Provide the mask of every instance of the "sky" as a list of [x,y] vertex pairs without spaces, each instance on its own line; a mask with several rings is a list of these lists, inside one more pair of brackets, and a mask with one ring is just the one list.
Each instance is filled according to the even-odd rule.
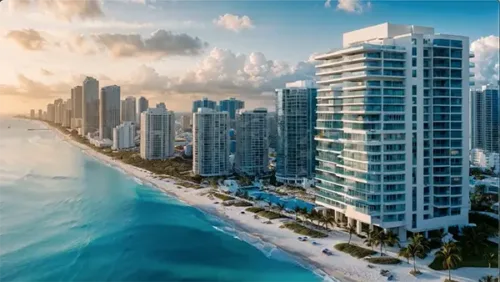
[[100,87],[115,84],[121,86],[122,96],[145,96],[153,103],[164,102],[169,110],[189,111],[193,100],[206,97],[217,101],[231,96],[245,100],[247,108],[262,107],[273,108],[273,91],[291,81],[314,78],[314,55],[342,46],[342,33],[386,22],[430,26],[440,33],[469,36],[472,50],[476,54],[473,59],[476,84],[493,83],[499,79],[499,0],[473,1],[370,1],[350,0],[294,1],[234,0],[228,1],[156,0],[2,0],[0,6],[0,114],[26,113],[32,108],[38,109],[57,98],[69,99],[71,87],[81,84],[86,75],[100,80]]

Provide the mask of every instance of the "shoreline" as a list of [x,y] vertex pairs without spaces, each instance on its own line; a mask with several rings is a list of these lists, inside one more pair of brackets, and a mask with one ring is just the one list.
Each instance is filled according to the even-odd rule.
[[[416,262],[423,274],[416,277],[408,273],[414,266],[405,262],[397,265],[377,265],[373,268],[367,268],[368,262],[364,260],[355,258],[332,247],[336,244],[347,242],[349,235],[335,229],[329,232],[329,237],[314,239],[320,246],[314,246],[308,242],[298,242],[297,237],[302,236],[290,230],[279,228],[282,220],[275,219],[272,224],[262,224],[261,220],[255,220],[252,213],[240,214],[246,207],[223,206],[215,203],[205,195],[211,188],[194,189],[183,187],[176,182],[182,182],[173,178],[159,179],[155,174],[140,168],[122,162],[100,153],[85,145],[80,143],[58,129],[42,121],[37,121],[40,125],[53,131],[66,142],[78,148],[85,154],[120,171],[127,176],[139,181],[144,185],[150,185],[183,203],[199,210],[208,215],[213,216],[238,233],[242,233],[265,244],[269,244],[283,252],[297,264],[309,270],[326,281],[354,282],[359,281],[387,281],[386,277],[380,275],[380,269],[389,270],[394,276],[396,281],[443,281],[447,276],[447,272],[432,270],[426,266],[433,260],[426,259]],[[453,278],[458,281],[475,282],[481,277],[487,274],[495,274],[494,269],[480,268],[462,268],[453,271]],[[322,255],[321,250],[326,247],[335,253],[331,256]],[[353,235],[352,242],[362,246],[362,240]],[[397,256],[397,251],[387,250],[393,256]],[[254,243],[238,238],[258,248]]]

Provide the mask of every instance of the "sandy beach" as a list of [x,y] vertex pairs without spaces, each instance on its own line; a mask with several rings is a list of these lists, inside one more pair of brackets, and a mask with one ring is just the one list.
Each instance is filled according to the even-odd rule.
[[[312,269],[319,274],[326,274],[325,280],[342,281],[387,281],[386,277],[379,274],[381,269],[389,270],[393,275],[396,281],[442,281],[449,276],[447,271],[437,271],[430,269],[427,265],[432,261],[434,256],[430,255],[425,259],[417,261],[417,266],[422,273],[417,278],[408,273],[413,269],[413,261],[409,264],[402,258],[404,262],[398,265],[377,265],[373,268],[368,268],[368,262],[361,259],[354,258],[347,254],[333,249],[335,244],[347,242],[349,237],[347,233],[335,228],[327,238],[313,239],[320,245],[313,245],[309,242],[302,242],[297,239],[299,235],[287,229],[279,229],[282,220],[273,220],[273,224],[263,224],[263,219],[254,219],[253,213],[248,212],[241,214],[245,207],[223,206],[205,196],[210,188],[199,189],[183,188],[176,184],[177,180],[165,178],[161,179],[148,171],[117,161],[67,137],[57,130],[54,130],[69,143],[81,149],[86,154],[110,165],[122,171],[131,177],[138,179],[144,184],[151,185],[178,199],[187,204],[224,220],[227,224],[251,239],[246,241],[262,241],[267,244],[271,244],[288,253],[304,266]],[[499,271],[494,268],[462,268],[452,271],[452,278],[457,281],[472,282],[477,282],[480,277],[487,275],[496,275]],[[326,247],[334,252],[332,256],[326,256],[320,251]],[[354,244],[362,245],[362,239],[352,235],[352,240]],[[387,254],[395,257],[398,250],[394,248],[388,248]],[[47,127],[45,123],[40,122],[42,126]]]

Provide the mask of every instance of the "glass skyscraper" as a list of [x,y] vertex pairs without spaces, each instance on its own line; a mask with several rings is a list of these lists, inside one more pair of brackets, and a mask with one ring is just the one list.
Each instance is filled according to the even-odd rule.
[[291,83],[287,83],[285,89],[276,89],[276,116],[277,126],[276,171],[276,178],[278,182],[290,185],[299,185],[303,184],[304,180],[313,178],[314,168],[314,152],[315,148],[314,141],[314,126],[316,118],[316,96],[317,92],[316,85],[311,81],[299,81]]

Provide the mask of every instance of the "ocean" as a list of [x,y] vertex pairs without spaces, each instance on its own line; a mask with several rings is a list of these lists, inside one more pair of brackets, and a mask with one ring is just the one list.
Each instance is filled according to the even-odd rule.
[[289,255],[275,247],[239,231],[216,217],[184,204],[153,187],[146,186],[121,172],[86,155],[82,150],[71,145],[51,130],[26,130],[45,128],[40,123],[16,119],[0,119],[0,281],[323,281],[313,270],[300,265]]

